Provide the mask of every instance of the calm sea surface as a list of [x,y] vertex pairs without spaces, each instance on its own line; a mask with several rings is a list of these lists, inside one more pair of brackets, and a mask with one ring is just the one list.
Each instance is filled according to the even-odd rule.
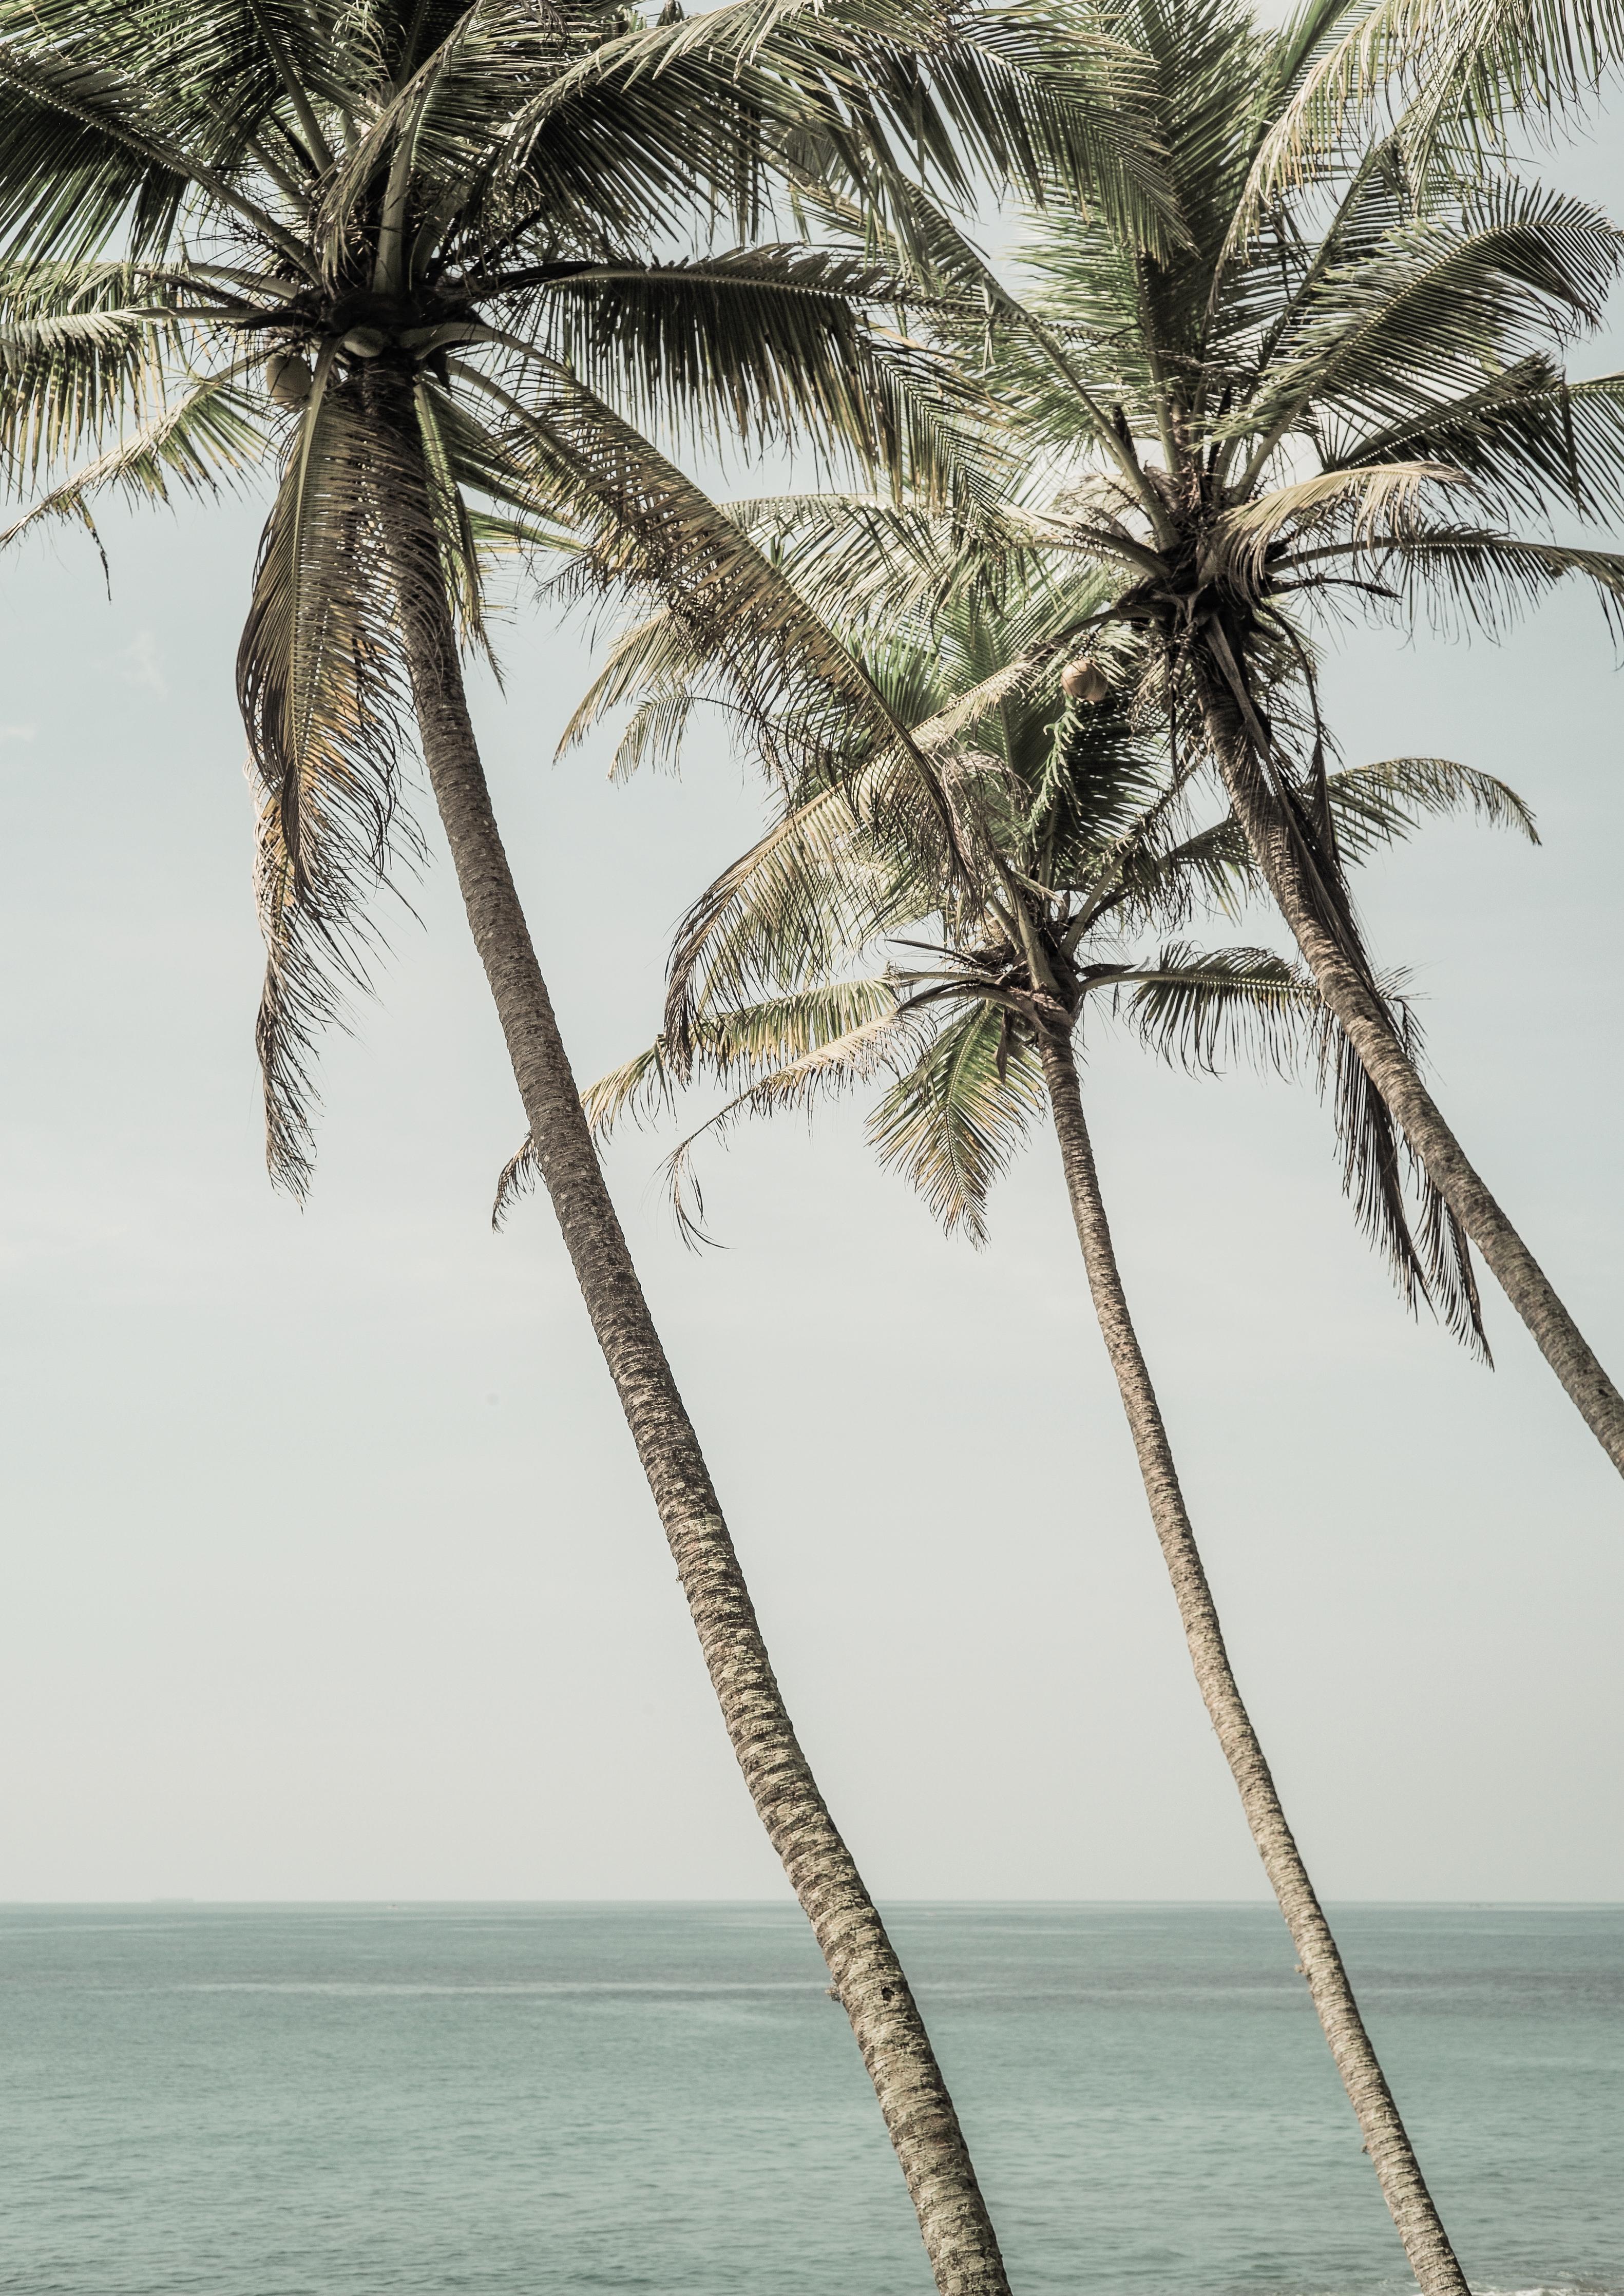
[[[554,2296],[600,2290],[712,2296],[931,2296],[923,2251],[853,2044],[797,1911],[775,1906],[158,1906],[0,1908],[0,2290],[41,2296]],[[1262,1906],[913,1906],[891,1915],[961,2109],[1021,2296],[1056,2291],[1171,2296],[1397,2290],[1410,2284],[1277,1919]],[[1475,2288],[1624,2292],[1624,1909],[1355,1907],[1333,1912],[1369,2022]]]

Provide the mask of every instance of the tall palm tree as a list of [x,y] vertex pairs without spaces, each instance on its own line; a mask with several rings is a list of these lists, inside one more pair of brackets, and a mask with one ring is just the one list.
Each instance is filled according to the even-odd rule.
[[[665,1033],[648,1051],[590,1088],[586,1103],[598,1129],[670,1109],[680,1086],[696,1076],[734,1087],[720,1111],[678,1147],[668,1167],[680,1220],[697,1237],[704,1208],[691,1166],[696,1143],[749,1115],[815,1102],[890,1073],[868,1128],[882,1161],[903,1169],[943,1223],[980,1238],[986,1196],[1046,1094],[1086,1269],[1200,1688],[1412,2269],[1423,2291],[1464,2296],[1465,2284],[1375,2054],[1234,1677],[1155,1391],[1127,1303],[1085,1115],[1075,1046],[1087,1013],[1116,1013],[1152,1047],[1201,1070],[1246,1042],[1277,1062],[1304,1037],[1341,1060],[1349,1185],[1379,1225],[1382,1198],[1345,1044],[1304,976],[1267,950],[1144,945],[1217,902],[1233,909],[1259,876],[1235,818],[1194,823],[1188,782],[1144,742],[1102,671],[1070,681],[1079,698],[1061,705],[1051,677],[1010,676],[1008,662],[1099,600],[1098,577],[896,614],[896,569],[921,557],[921,532],[878,504],[840,506],[828,500],[754,507],[782,532],[801,520],[856,603],[854,636],[891,709],[935,761],[951,832],[892,743],[810,787],[696,903],[677,940]],[[1407,832],[1424,814],[1464,806],[1533,835],[1526,808],[1500,782],[1441,760],[1409,758],[1325,776],[1328,815],[1355,855]],[[711,669],[659,612],[627,633],[577,718],[577,732],[618,702],[635,703],[621,761],[680,746],[694,701],[718,696]],[[531,1175],[524,1150],[503,1175],[496,1217]],[[1383,1011],[1414,1041],[1402,1003],[1384,995]]]
[[[1624,241],[1598,209],[1493,165],[1485,143],[1515,93],[1511,67],[1524,35],[1530,85],[1552,94],[1564,37],[1579,83],[1609,51],[1616,9],[1419,7],[1416,0],[1306,0],[1283,30],[1261,29],[1238,0],[1123,0],[1111,22],[1152,61],[1152,112],[1184,226],[1155,246],[1112,215],[1082,215],[1056,185],[1034,214],[1009,283],[929,201],[878,220],[852,200],[824,213],[872,247],[882,234],[938,296],[933,331],[995,393],[1035,501],[1028,544],[1114,570],[1117,594],[1054,644],[1084,655],[1108,627],[1128,637],[1120,668],[1169,721],[1176,743],[1218,773],[1267,886],[1369,1082],[1368,1127],[1386,1134],[1383,1185],[1397,1190],[1405,1150],[1415,1165],[1421,1210],[1415,1278],[1472,1314],[1468,1241],[1475,1244],[1596,1438],[1624,1472],[1624,1398],[1454,1134],[1380,997],[1326,802],[1309,618],[1351,607],[1408,625],[1417,610],[1491,630],[1565,581],[1587,584],[1615,623],[1624,609],[1624,554],[1562,538],[1624,504],[1624,376],[1569,379],[1568,342],[1597,324],[1624,257]],[[1431,108],[1392,125],[1410,53],[1430,61]]]
[[400,839],[400,751],[419,745],[550,1197],[660,1513],[747,1786],[813,1927],[869,2070],[941,2291],[1003,2296],[1006,2276],[953,2106],[902,1969],[791,1726],[720,1506],[608,1196],[494,815],[463,687],[462,649],[482,640],[481,551],[546,546],[569,528],[635,548],[694,634],[782,625],[769,568],[645,434],[651,418],[766,438],[808,430],[830,452],[927,486],[954,484],[957,397],[929,357],[868,321],[890,283],[872,263],[748,236],[771,217],[772,184],[812,136],[850,179],[899,184],[898,150],[940,186],[961,190],[977,168],[1038,181],[1086,151],[1113,202],[1152,196],[1115,49],[1062,41],[1020,6],[976,13],[851,0],[821,7],[749,0],[647,32],[614,8],[552,0],[0,0],[0,312],[6,353],[0,455],[12,480],[45,486],[29,516],[92,517],[99,494],[206,490],[268,458],[278,472],[237,668],[258,800],[258,891],[270,960],[258,1025],[272,1171],[296,1190],[308,1178],[314,1041],[377,947],[363,910]]

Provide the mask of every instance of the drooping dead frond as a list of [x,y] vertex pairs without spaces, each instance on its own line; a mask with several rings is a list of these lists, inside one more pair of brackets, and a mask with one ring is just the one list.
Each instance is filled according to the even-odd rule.
[[1417,463],[1330,472],[1275,490],[1226,512],[1215,528],[1216,559],[1245,581],[1259,582],[1272,546],[1277,556],[1282,537],[1289,537],[1293,561],[1312,551],[1321,536],[1344,540],[1351,555],[1370,550],[1373,543],[1415,533],[1420,508],[1433,492],[1470,488],[1470,480],[1442,463]]
[[539,1179],[539,1162],[533,1140],[528,1134],[521,1146],[504,1165],[499,1176],[491,1213],[492,1231],[500,1232],[515,1204],[533,1191]]

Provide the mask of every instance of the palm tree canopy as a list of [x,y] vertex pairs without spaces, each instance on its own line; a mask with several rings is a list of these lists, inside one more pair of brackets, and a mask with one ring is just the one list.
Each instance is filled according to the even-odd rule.
[[[693,629],[743,637],[755,613],[783,636],[769,569],[647,432],[808,439],[824,455],[935,495],[966,483],[965,406],[979,397],[893,322],[904,289],[879,259],[771,235],[808,150],[878,199],[913,175],[954,198],[984,170],[1038,185],[1081,168],[1124,217],[1162,196],[1137,120],[1130,59],[1105,35],[1064,36],[1023,1],[935,17],[887,0],[737,0],[691,24],[572,0],[0,0],[0,466],[38,517],[85,518],[109,489],[149,500],[240,480],[267,460],[278,473],[238,667],[260,807],[260,898],[271,963],[260,1024],[273,1171],[298,1188],[308,1172],[311,1046],[377,944],[363,908],[404,832],[398,805],[406,685],[376,506],[382,488],[422,495],[421,522],[465,638],[480,642],[488,556],[589,537],[684,599]],[[379,422],[383,376],[400,381],[394,447]],[[793,634],[816,657],[820,634],[803,612]]]
[[[923,611],[977,596],[1003,614],[1003,660],[986,666],[985,697],[1070,659],[1070,677],[1108,685],[1140,726],[1165,726],[1172,775],[1242,771],[1292,852],[1315,923],[1380,1008],[1380,986],[1360,931],[1346,873],[1357,854],[1333,805],[1315,668],[1317,625],[1349,606],[1409,626],[1418,612],[1490,630],[1564,580],[1586,582],[1616,625],[1624,608],[1624,556],[1584,531],[1624,501],[1624,376],[1570,377],[1570,342],[1599,324],[1624,243],[1599,209],[1484,164],[1480,144],[1349,113],[1259,193],[1270,141],[1353,14],[1331,0],[1312,0],[1281,31],[1262,30],[1237,0],[1130,0],[1111,20],[1150,60],[1150,118],[1176,196],[1175,224],[1154,242],[1113,214],[1082,214],[1051,184],[1005,280],[938,206],[922,198],[885,229],[851,203],[824,202],[824,227],[895,262],[921,289],[930,337],[989,390],[1020,484],[997,505],[972,504],[952,528],[813,506],[752,504],[745,515],[796,554],[798,586],[831,617],[868,598],[879,619],[903,592]],[[1412,1231],[1403,1203],[1407,1145],[1361,1062],[1338,1061],[1344,1136],[1357,1143],[1358,1193],[1409,1284],[1429,1287],[1458,1329],[1478,1317],[1464,1234],[1426,1167],[1407,1157],[1420,1213]],[[676,685],[633,723],[632,747],[675,729],[686,704]],[[659,676],[657,621],[610,666],[603,695],[627,671]],[[1227,718],[1250,762],[1220,756],[1216,726]],[[915,751],[953,732],[939,723],[915,734]],[[1386,1018],[1407,1061],[1406,1022],[1396,1007]],[[944,789],[936,809],[950,848],[952,805]]]
[[[882,581],[855,595],[847,636],[932,766],[948,826],[895,745],[882,745],[805,791],[694,905],[675,943],[666,1029],[655,1046],[590,1088],[586,1103],[598,1128],[664,1111],[695,1075],[721,1083],[733,1095],[668,1165],[679,1220],[697,1238],[704,1213],[692,1164],[695,1143],[749,1115],[815,1103],[884,1077],[891,1080],[868,1120],[882,1160],[904,1171],[945,1225],[983,1237],[987,1196],[1042,1104],[1039,1031],[1073,1032],[1092,1014],[1114,1016],[1161,1057],[1208,1073],[1239,1056],[1282,1069],[1304,1052],[1335,1077],[1348,1186],[1413,1303],[1430,1288],[1406,1228],[1396,1230],[1340,1038],[1300,969],[1263,947],[1202,947],[1190,933],[1216,910],[1234,919],[1259,887],[1254,862],[1233,817],[1202,818],[1198,784],[1136,717],[1128,693],[1107,683],[1088,703],[1067,701],[1041,663],[1051,635],[1110,592],[1101,574],[1073,571],[1070,585],[1038,572],[994,609],[982,595],[882,610]],[[1325,773],[1326,800],[1345,855],[1363,859],[1437,814],[1464,809],[1534,838],[1528,808],[1503,783],[1448,760],[1415,758]],[[711,667],[687,655],[669,619],[655,614],[627,632],[575,722],[575,734],[615,705],[634,704],[625,752],[636,759],[681,743]],[[928,522],[875,503],[850,504],[843,518],[821,496],[803,504],[816,579],[826,573],[841,525],[873,565],[888,562],[875,538],[890,530],[897,594],[907,601],[929,548]],[[782,534],[799,523],[789,500],[742,512]],[[529,1174],[521,1155],[504,1175],[497,1216]],[[1408,1005],[1390,994],[1397,1025],[1418,1041]],[[950,555],[951,521],[936,520],[936,541]]]

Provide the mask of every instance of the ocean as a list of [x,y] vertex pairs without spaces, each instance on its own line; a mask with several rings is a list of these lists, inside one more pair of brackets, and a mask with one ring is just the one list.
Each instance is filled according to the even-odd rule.
[[[0,1909],[0,2288],[8,2296],[931,2296],[923,2249],[853,2042],[793,1905],[15,1906]],[[1277,1917],[1267,1906],[907,1904],[887,1911],[956,2098],[1019,2295],[1342,2296],[1412,2287]],[[1624,1908],[1354,1905],[1331,1912],[1378,2047],[1474,2290],[1624,2292]]]

